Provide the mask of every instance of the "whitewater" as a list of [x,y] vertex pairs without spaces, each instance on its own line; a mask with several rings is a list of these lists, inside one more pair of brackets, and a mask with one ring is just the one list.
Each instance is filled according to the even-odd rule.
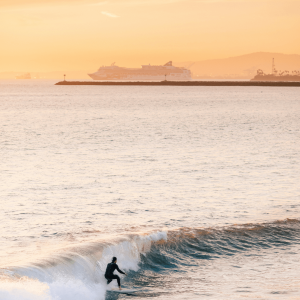
[[[50,80],[0,80],[0,204],[0,300],[95,300],[131,298],[190,299],[300,299],[300,167],[300,101],[298,88],[268,87],[239,87],[57,86]],[[123,287],[138,289],[134,295],[120,295],[110,291],[117,283],[107,285],[104,276],[105,268],[113,256],[118,257],[118,264],[129,276],[120,275]]]

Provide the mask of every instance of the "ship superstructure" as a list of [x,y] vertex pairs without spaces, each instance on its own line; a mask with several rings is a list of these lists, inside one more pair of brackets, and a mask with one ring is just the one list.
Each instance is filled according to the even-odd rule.
[[166,80],[171,81],[184,81],[191,80],[191,71],[185,68],[181,67],[176,67],[172,65],[172,61],[170,61],[164,65],[142,65],[142,68],[128,68],[116,66],[114,62],[111,66],[103,66],[99,68],[97,72],[88,75],[95,80],[136,80],[141,81],[145,80],[156,81]]
[[270,74],[265,74],[262,69],[257,70],[257,75],[252,79],[250,80],[255,81],[300,81],[300,71],[295,70],[290,73],[290,72],[286,70],[284,71],[278,71],[275,66],[275,61],[273,57],[272,64],[272,73]]

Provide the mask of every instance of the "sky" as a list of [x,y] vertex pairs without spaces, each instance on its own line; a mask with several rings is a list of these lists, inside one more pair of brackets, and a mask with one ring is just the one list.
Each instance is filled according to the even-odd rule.
[[61,70],[95,70],[104,65],[109,65],[115,61],[118,66],[137,67],[143,64],[163,64],[170,60],[181,62],[231,57],[259,51],[293,54],[300,54],[299,32],[300,28],[300,0],[0,0],[0,72],[28,70],[38,72],[47,72]]

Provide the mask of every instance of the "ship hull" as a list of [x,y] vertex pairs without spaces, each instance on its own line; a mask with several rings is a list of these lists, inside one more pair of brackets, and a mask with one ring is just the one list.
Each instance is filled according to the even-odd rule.
[[131,75],[125,76],[112,75],[110,76],[102,75],[98,75],[94,73],[95,74],[87,74],[94,80],[111,80],[140,81],[160,81],[164,80],[175,81],[186,81],[191,80],[191,78],[187,76],[170,75],[166,76],[160,75],[148,76],[150,75],[145,75],[133,76],[135,75],[129,76]]

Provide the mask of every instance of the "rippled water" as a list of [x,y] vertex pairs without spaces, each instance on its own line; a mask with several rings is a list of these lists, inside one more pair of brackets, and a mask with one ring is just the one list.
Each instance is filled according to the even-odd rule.
[[0,240],[0,300],[81,300],[122,299],[134,296],[119,295],[109,291],[103,276],[103,271],[113,255],[117,256],[119,266],[127,271],[128,276],[122,278],[125,287],[136,287],[135,299],[151,298],[170,299],[300,299],[300,251],[300,167],[300,96],[298,88],[261,87],[239,87],[57,86],[51,81],[0,81],[0,155],[1,217]]

